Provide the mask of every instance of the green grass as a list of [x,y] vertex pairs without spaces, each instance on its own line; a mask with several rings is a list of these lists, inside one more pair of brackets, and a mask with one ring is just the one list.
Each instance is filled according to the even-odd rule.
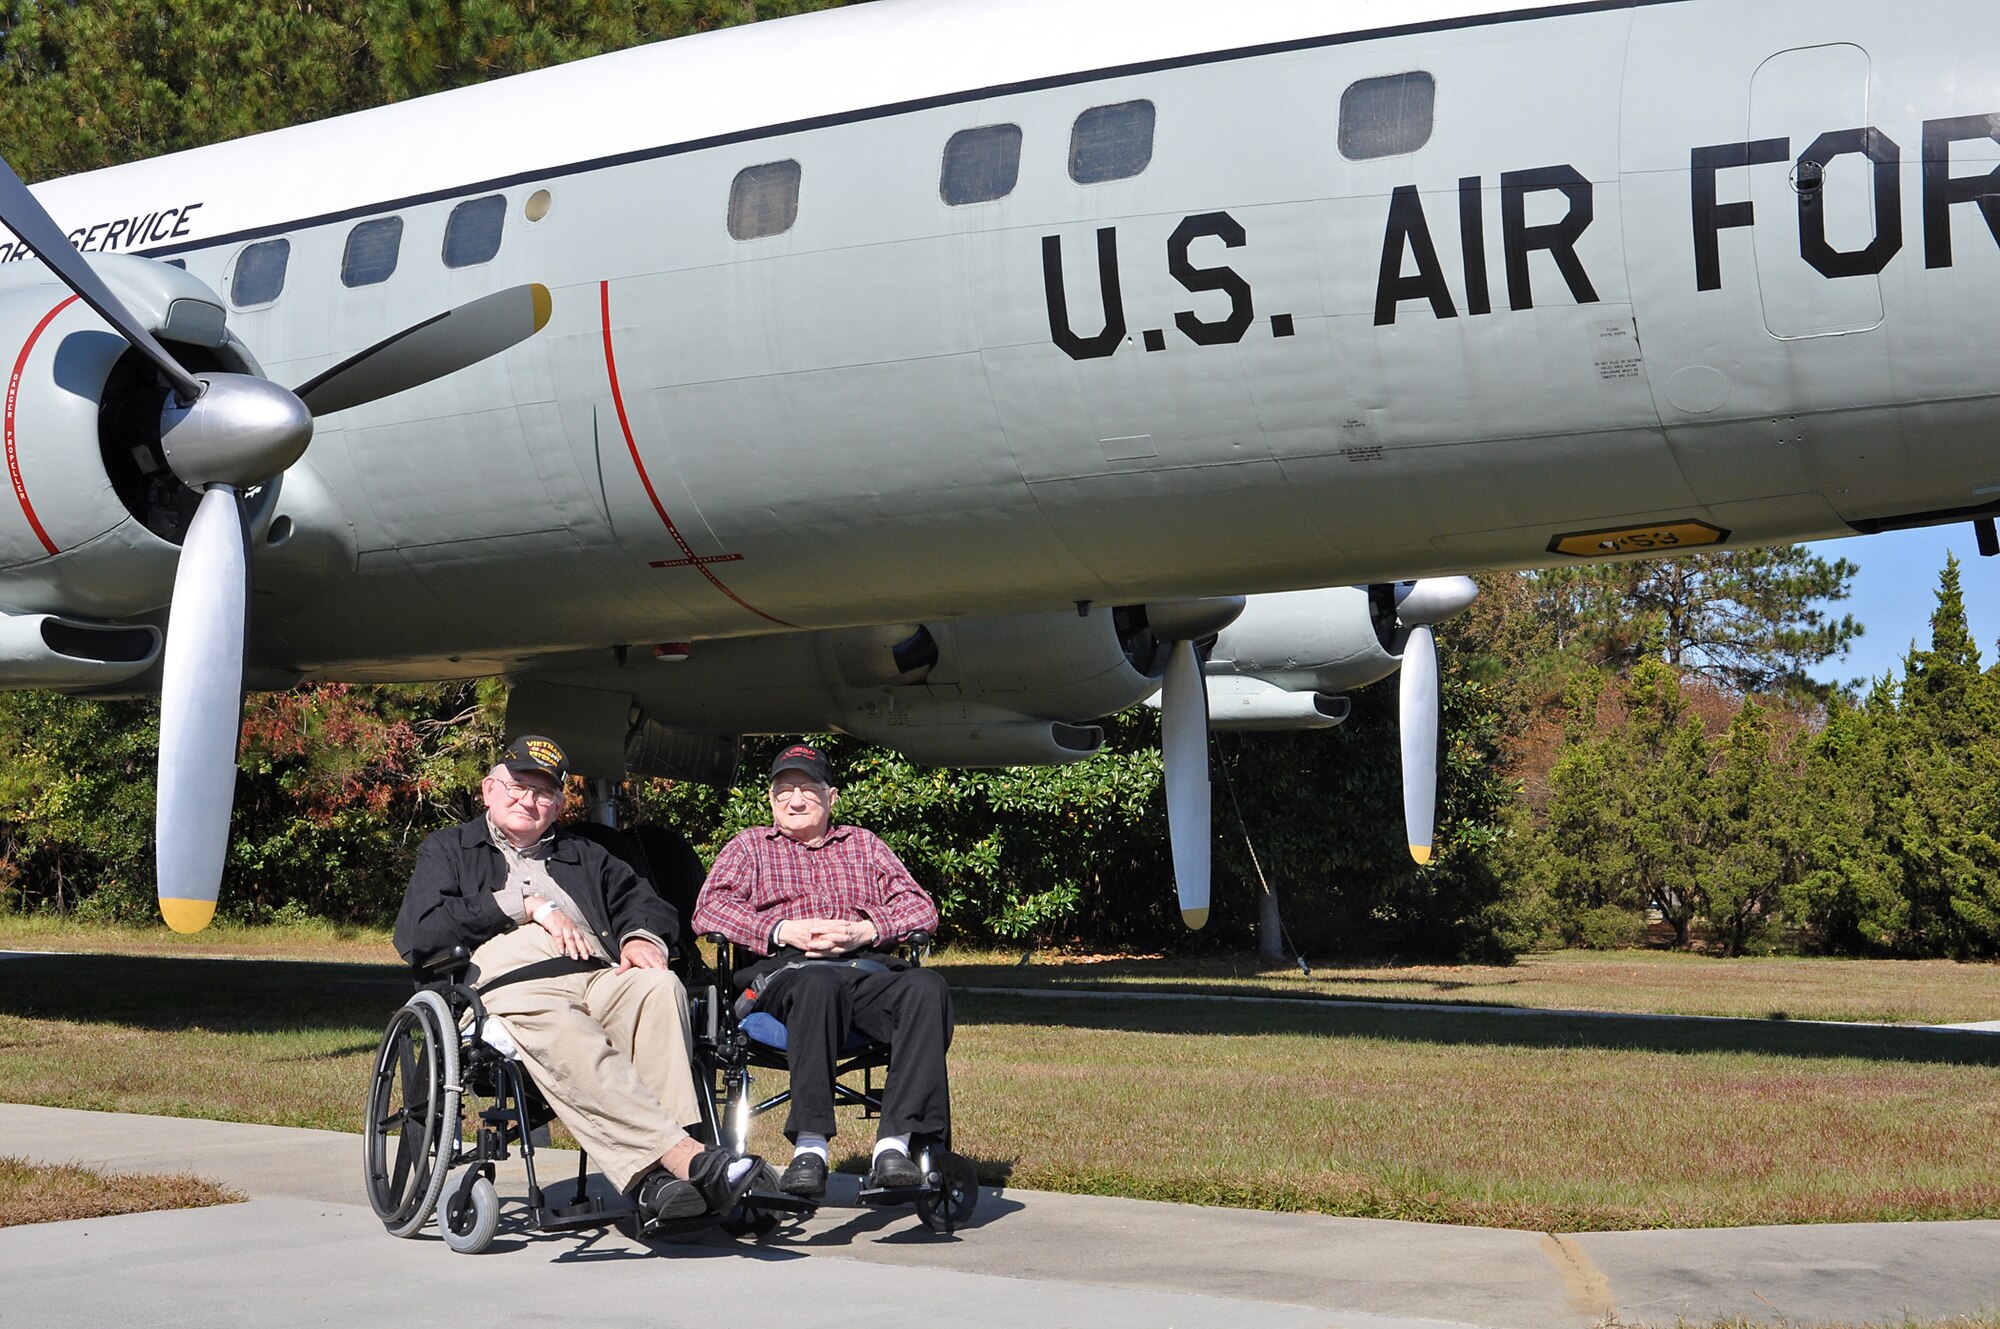
[[1728,959],[1659,951],[1571,952],[1527,955],[1510,965],[1323,965],[1307,976],[1294,967],[1262,967],[1251,956],[1189,961],[1164,958],[1036,956],[1023,967],[1018,953],[959,951],[942,953],[937,962],[961,985],[1124,991],[1204,991],[1289,997],[1739,1017],[1904,1023],[1959,1023],[2000,1018],[2000,963],[1747,957]]
[[[1991,1122],[2000,1119],[2000,1039],[1991,1035],[1762,1021],[1715,1022],[1082,997],[1069,1000],[960,993],[953,1059],[958,1147],[978,1160],[987,1179],[1031,1187],[1256,1207],[1564,1231],[1808,1221],[2000,1217],[2000,1168],[1991,1151]],[[386,1017],[409,991],[398,965],[81,954],[0,960],[0,1100],[356,1130],[368,1063]],[[853,1120],[835,1154],[865,1149],[869,1128]],[[980,968],[948,966],[956,983]]]

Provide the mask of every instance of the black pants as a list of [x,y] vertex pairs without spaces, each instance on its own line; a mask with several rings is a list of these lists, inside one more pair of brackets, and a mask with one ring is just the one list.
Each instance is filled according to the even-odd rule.
[[891,1046],[891,1059],[878,1132],[885,1135],[924,1133],[944,1137],[949,1124],[949,1094],[945,1054],[954,1032],[949,989],[942,975],[916,967],[878,973],[836,965],[809,965],[787,972],[759,1004],[786,1025],[791,1099],[784,1134],[795,1141],[801,1131],[832,1137],[836,1131],[833,1088],[836,1057],[850,1029]]

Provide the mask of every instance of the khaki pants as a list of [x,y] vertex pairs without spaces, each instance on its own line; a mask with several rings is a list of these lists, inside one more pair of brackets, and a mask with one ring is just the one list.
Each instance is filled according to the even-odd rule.
[[[503,1018],[538,1088],[605,1177],[623,1192],[637,1183],[701,1118],[690,1070],[692,1040],[683,985],[671,971],[633,968],[615,974],[611,969],[507,984],[481,996],[488,1011]],[[481,981],[489,981],[528,963],[560,955],[552,936],[531,923],[487,941],[472,956]]]

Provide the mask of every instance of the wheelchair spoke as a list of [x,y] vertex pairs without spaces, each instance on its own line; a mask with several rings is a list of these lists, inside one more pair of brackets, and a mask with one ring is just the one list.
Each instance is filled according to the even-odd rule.
[[401,1084],[403,1099],[407,1103],[416,1096],[413,1091],[418,1084],[418,1070],[416,1060],[416,1041],[414,1035],[401,1041],[399,1048],[399,1067],[401,1074]]
[[412,1132],[407,1122],[397,1145],[391,1171],[390,1190],[393,1194],[401,1195],[411,1172],[414,1155],[411,1145]]

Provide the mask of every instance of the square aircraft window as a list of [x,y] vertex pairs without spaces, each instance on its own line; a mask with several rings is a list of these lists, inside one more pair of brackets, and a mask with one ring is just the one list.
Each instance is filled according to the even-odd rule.
[[1069,159],[1069,175],[1078,184],[1105,182],[1135,176],[1146,170],[1152,156],[1155,120],[1155,105],[1147,99],[1091,108],[1081,113],[1074,122]]
[[397,266],[403,222],[399,216],[362,222],[352,229],[347,238],[341,268],[341,281],[349,288],[381,283],[392,275]]
[[1355,161],[1409,154],[1422,149],[1432,135],[1435,93],[1434,77],[1428,72],[1415,71],[1353,82],[1343,93],[1339,109],[1338,146],[1342,156]]
[[290,242],[284,238],[251,244],[238,254],[230,280],[230,299],[237,308],[244,308],[267,304],[275,300],[283,289],[289,256]]
[[506,211],[505,197],[496,194],[468,200],[454,208],[448,219],[443,244],[443,263],[449,268],[460,268],[488,262],[498,253]]
[[1013,191],[1018,179],[1022,132],[1016,124],[999,124],[963,130],[950,137],[944,152],[940,191],[944,203],[955,206],[1001,199]]
[[746,167],[734,177],[730,194],[727,222],[730,235],[737,240],[748,240],[781,234],[792,228],[797,218],[801,173],[800,164],[794,159]]

